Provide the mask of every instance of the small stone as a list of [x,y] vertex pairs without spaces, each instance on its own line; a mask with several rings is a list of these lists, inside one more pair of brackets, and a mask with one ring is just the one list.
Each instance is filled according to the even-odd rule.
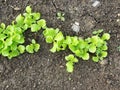
[[0,64],[0,73],[4,72],[4,68],[2,64]]
[[75,22],[72,26],[73,31],[77,33],[80,31],[80,27],[78,22]]
[[94,7],[96,7],[100,6],[100,1],[96,1],[98,0],[94,1],[95,2],[91,5]]
[[75,86],[74,88],[73,86],[73,90],[76,90]]
[[117,22],[120,22],[120,19],[117,19]]
[[16,7],[15,6],[14,10],[18,11],[22,9],[18,7]]
[[60,68],[63,68],[65,66],[61,65],[60,64]]
[[118,13],[118,17],[120,17],[120,13]]

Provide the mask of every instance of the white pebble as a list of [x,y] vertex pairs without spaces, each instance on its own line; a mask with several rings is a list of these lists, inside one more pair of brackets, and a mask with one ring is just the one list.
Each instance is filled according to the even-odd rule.
[[96,1],[98,0],[94,1],[95,2],[91,5],[94,7],[96,7],[100,6],[100,1]]
[[72,26],[72,30],[77,33],[80,31],[80,27],[78,22],[75,22]]

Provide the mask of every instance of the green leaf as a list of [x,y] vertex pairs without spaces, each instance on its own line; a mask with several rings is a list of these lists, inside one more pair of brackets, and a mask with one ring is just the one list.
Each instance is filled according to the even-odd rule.
[[34,44],[34,49],[36,53],[40,48],[40,44]]
[[65,56],[65,59],[68,61],[70,61],[74,59],[74,55],[72,54],[67,55],[69,56]]
[[24,23],[24,18],[21,14],[16,17],[16,21],[18,25],[23,25]]
[[10,46],[11,51],[12,50],[16,50],[17,48],[17,44],[19,43],[13,42]]
[[106,33],[104,33],[102,37],[103,40],[109,40],[110,38],[110,34]]
[[107,53],[108,54],[106,51],[102,51],[101,53],[101,57],[107,57]]
[[102,50],[107,50],[108,49],[107,45],[103,45],[102,48]]
[[91,38],[87,37],[89,38],[85,39],[85,42],[90,43],[91,42]]
[[25,46],[24,45],[20,45],[19,44],[18,49],[21,54],[25,52]]
[[36,43],[35,39],[32,39],[32,44],[36,44]]
[[71,37],[70,36],[66,36],[66,38],[63,43],[67,44],[71,44],[72,42]]
[[99,58],[97,57],[92,57],[92,59],[94,62],[98,62],[99,60]]
[[10,59],[19,55],[19,51],[18,50],[14,50],[11,52],[10,53],[8,57]]
[[18,40],[20,41],[15,41],[21,44],[23,44],[25,41],[24,37],[20,36],[22,37]]
[[53,37],[49,36],[46,37],[46,42],[48,43],[52,43],[53,41]]
[[73,64],[74,63],[69,62],[66,63],[67,71],[69,72],[73,72],[73,67],[74,69]]
[[67,46],[67,44],[62,43],[60,47],[62,49],[60,50],[65,50]]
[[84,60],[88,60],[89,58],[89,53],[84,53],[82,56],[83,61]]
[[97,36],[92,36],[91,39],[92,43],[97,44],[99,41],[99,37]]
[[24,22],[26,24],[29,26],[31,26],[33,22],[33,19],[30,17],[25,17]]
[[74,52],[78,49],[75,48],[77,47],[71,44],[69,44],[69,49],[73,52]]
[[24,31],[28,29],[29,27],[29,25],[25,24],[24,24],[22,28],[23,28]]
[[37,24],[40,26],[38,27],[42,27],[44,30],[46,27],[46,21],[43,19],[39,19],[41,20],[37,21]]
[[13,37],[13,41],[19,41],[21,37],[21,35],[20,34],[17,34],[13,35],[12,39]]
[[43,31],[43,36],[44,34],[45,38],[49,36],[53,38],[54,38],[59,31],[59,29],[47,28],[45,28],[47,29]]
[[29,13],[31,13],[31,7],[29,6],[26,7],[26,12]]
[[3,40],[7,37],[5,34],[0,34],[0,40],[4,41]]
[[77,46],[81,49],[86,48],[88,45],[84,40],[80,39]]
[[36,20],[40,19],[40,13],[32,13],[34,19]]
[[102,33],[103,31],[103,29],[101,29],[99,30],[95,31],[92,33],[96,35]]
[[59,32],[55,37],[54,40],[59,41],[63,40],[64,38],[63,34],[61,33],[63,32]]
[[5,46],[10,46],[12,43],[12,38],[7,38],[5,42]]
[[28,45],[26,47],[26,51],[30,53],[34,53],[34,49],[33,51],[34,47],[33,44]]
[[90,45],[89,50],[89,52],[94,53],[96,52],[96,46],[94,45]]
[[1,50],[4,46],[3,41],[0,40],[0,48]]
[[72,39],[72,45],[76,45],[74,46],[78,45],[79,41],[77,36],[71,37]]
[[53,44],[53,47],[49,50],[54,53],[55,53],[58,47],[58,45],[55,41]]
[[61,21],[65,21],[65,18],[63,17],[61,17]]
[[32,24],[31,27],[31,32],[36,32],[40,30],[40,26],[37,24]]
[[60,13],[59,11],[57,14],[58,17],[61,17],[62,15],[61,11]]
[[1,28],[4,29],[6,28],[4,27],[6,27],[4,23],[1,23]]
[[2,55],[4,56],[8,56],[9,54],[10,49],[8,48],[2,50]]

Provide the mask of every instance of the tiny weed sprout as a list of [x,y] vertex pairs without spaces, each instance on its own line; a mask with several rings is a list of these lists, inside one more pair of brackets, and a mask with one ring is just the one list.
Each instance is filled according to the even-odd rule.
[[60,19],[61,21],[65,21],[64,15],[66,14],[59,12],[57,14],[57,19]]
[[75,55],[71,54],[67,56],[65,56],[65,60],[67,61],[66,65],[68,73],[69,72],[73,72],[74,67],[74,63],[77,63],[78,61],[79,60],[75,57],[73,56]]
[[117,47],[118,51],[120,51],[120,46]]

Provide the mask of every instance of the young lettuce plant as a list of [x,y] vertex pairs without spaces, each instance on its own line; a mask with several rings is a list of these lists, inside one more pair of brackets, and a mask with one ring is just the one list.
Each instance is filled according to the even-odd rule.
[[59,29],[47,28],[43,31],[43,34],[47,43],[51,43],[54,42],[54,39],[56,35],[59,31]]
[[20,14],[17,16],[15,22],[16,20],[16,25],[22,28],[24,31],[28,29],[29,28],[31,28],[31,32],[38,32],[41,28],[45,29],[46,27],[46,21],[44,19],[40,19],[40,15],[41,17],[40,13],[32,13],[32,10],[30,6],[27,6],[26,8],[26,12],[22,15]]
[[31,44],[26,46],[26,51],[29,53],[39,52],[38,51],[40,48],[40,44],[37,44],[35,40],[33,39],[32,38],[32,43]]
[[65,50],[67,45],[63,43],[64,39],[64,37],[61,31],[58,30],[60,29],[46,28],[47,29],[43,31],[43,33],[45,37],[47,43],[53,43],[53,47],[49,50],[54,53],[57,51],[64,50]]
[[[108,47],[107,46],[107,42],[106,41],[110,39],[110,34],[106,33],[105,33],[100,37],[101,32],[102,33],[102,29],[100,33],[95,34],[97,35],[91,37],[90,41],[90,45],[92,45],[92,48],[89,48],[89,52],[94,53],[95,53],[95,56],[92,57],[92,59],[94,62],[98,62],[99,60],[103,60],[106,56],[107,58],[107,53],[108,55],[107,51]],[[99,31],[100,31],[99,29],[98,33]],[[96,30],[96,32],[97,32],[97,31]]]
[[75,58],[73,54],[69,54],[71,55],[65,56],[66,61],[67,61],[66,65],[67,69],[67,71],[71,73],[72,71],[73,73],[74,65],[74,64],[78,62],[78,59],[76,57]]
[[63,43],[64,41],[64,37],[61,31],[59,32],[58,32],[54,39],[53,46],[50,50],[50,51],[54,53],[54,52],[62,50],[65,50],[67,46],[67,44]]
[[83,59],[84,60],[88,60],[89,58],[88,48],[88,44],[81,38],[79,38],[75,36],[73,37],[67,36],[65,41],[63,42],[67,44],[69,49],[77,56]]

